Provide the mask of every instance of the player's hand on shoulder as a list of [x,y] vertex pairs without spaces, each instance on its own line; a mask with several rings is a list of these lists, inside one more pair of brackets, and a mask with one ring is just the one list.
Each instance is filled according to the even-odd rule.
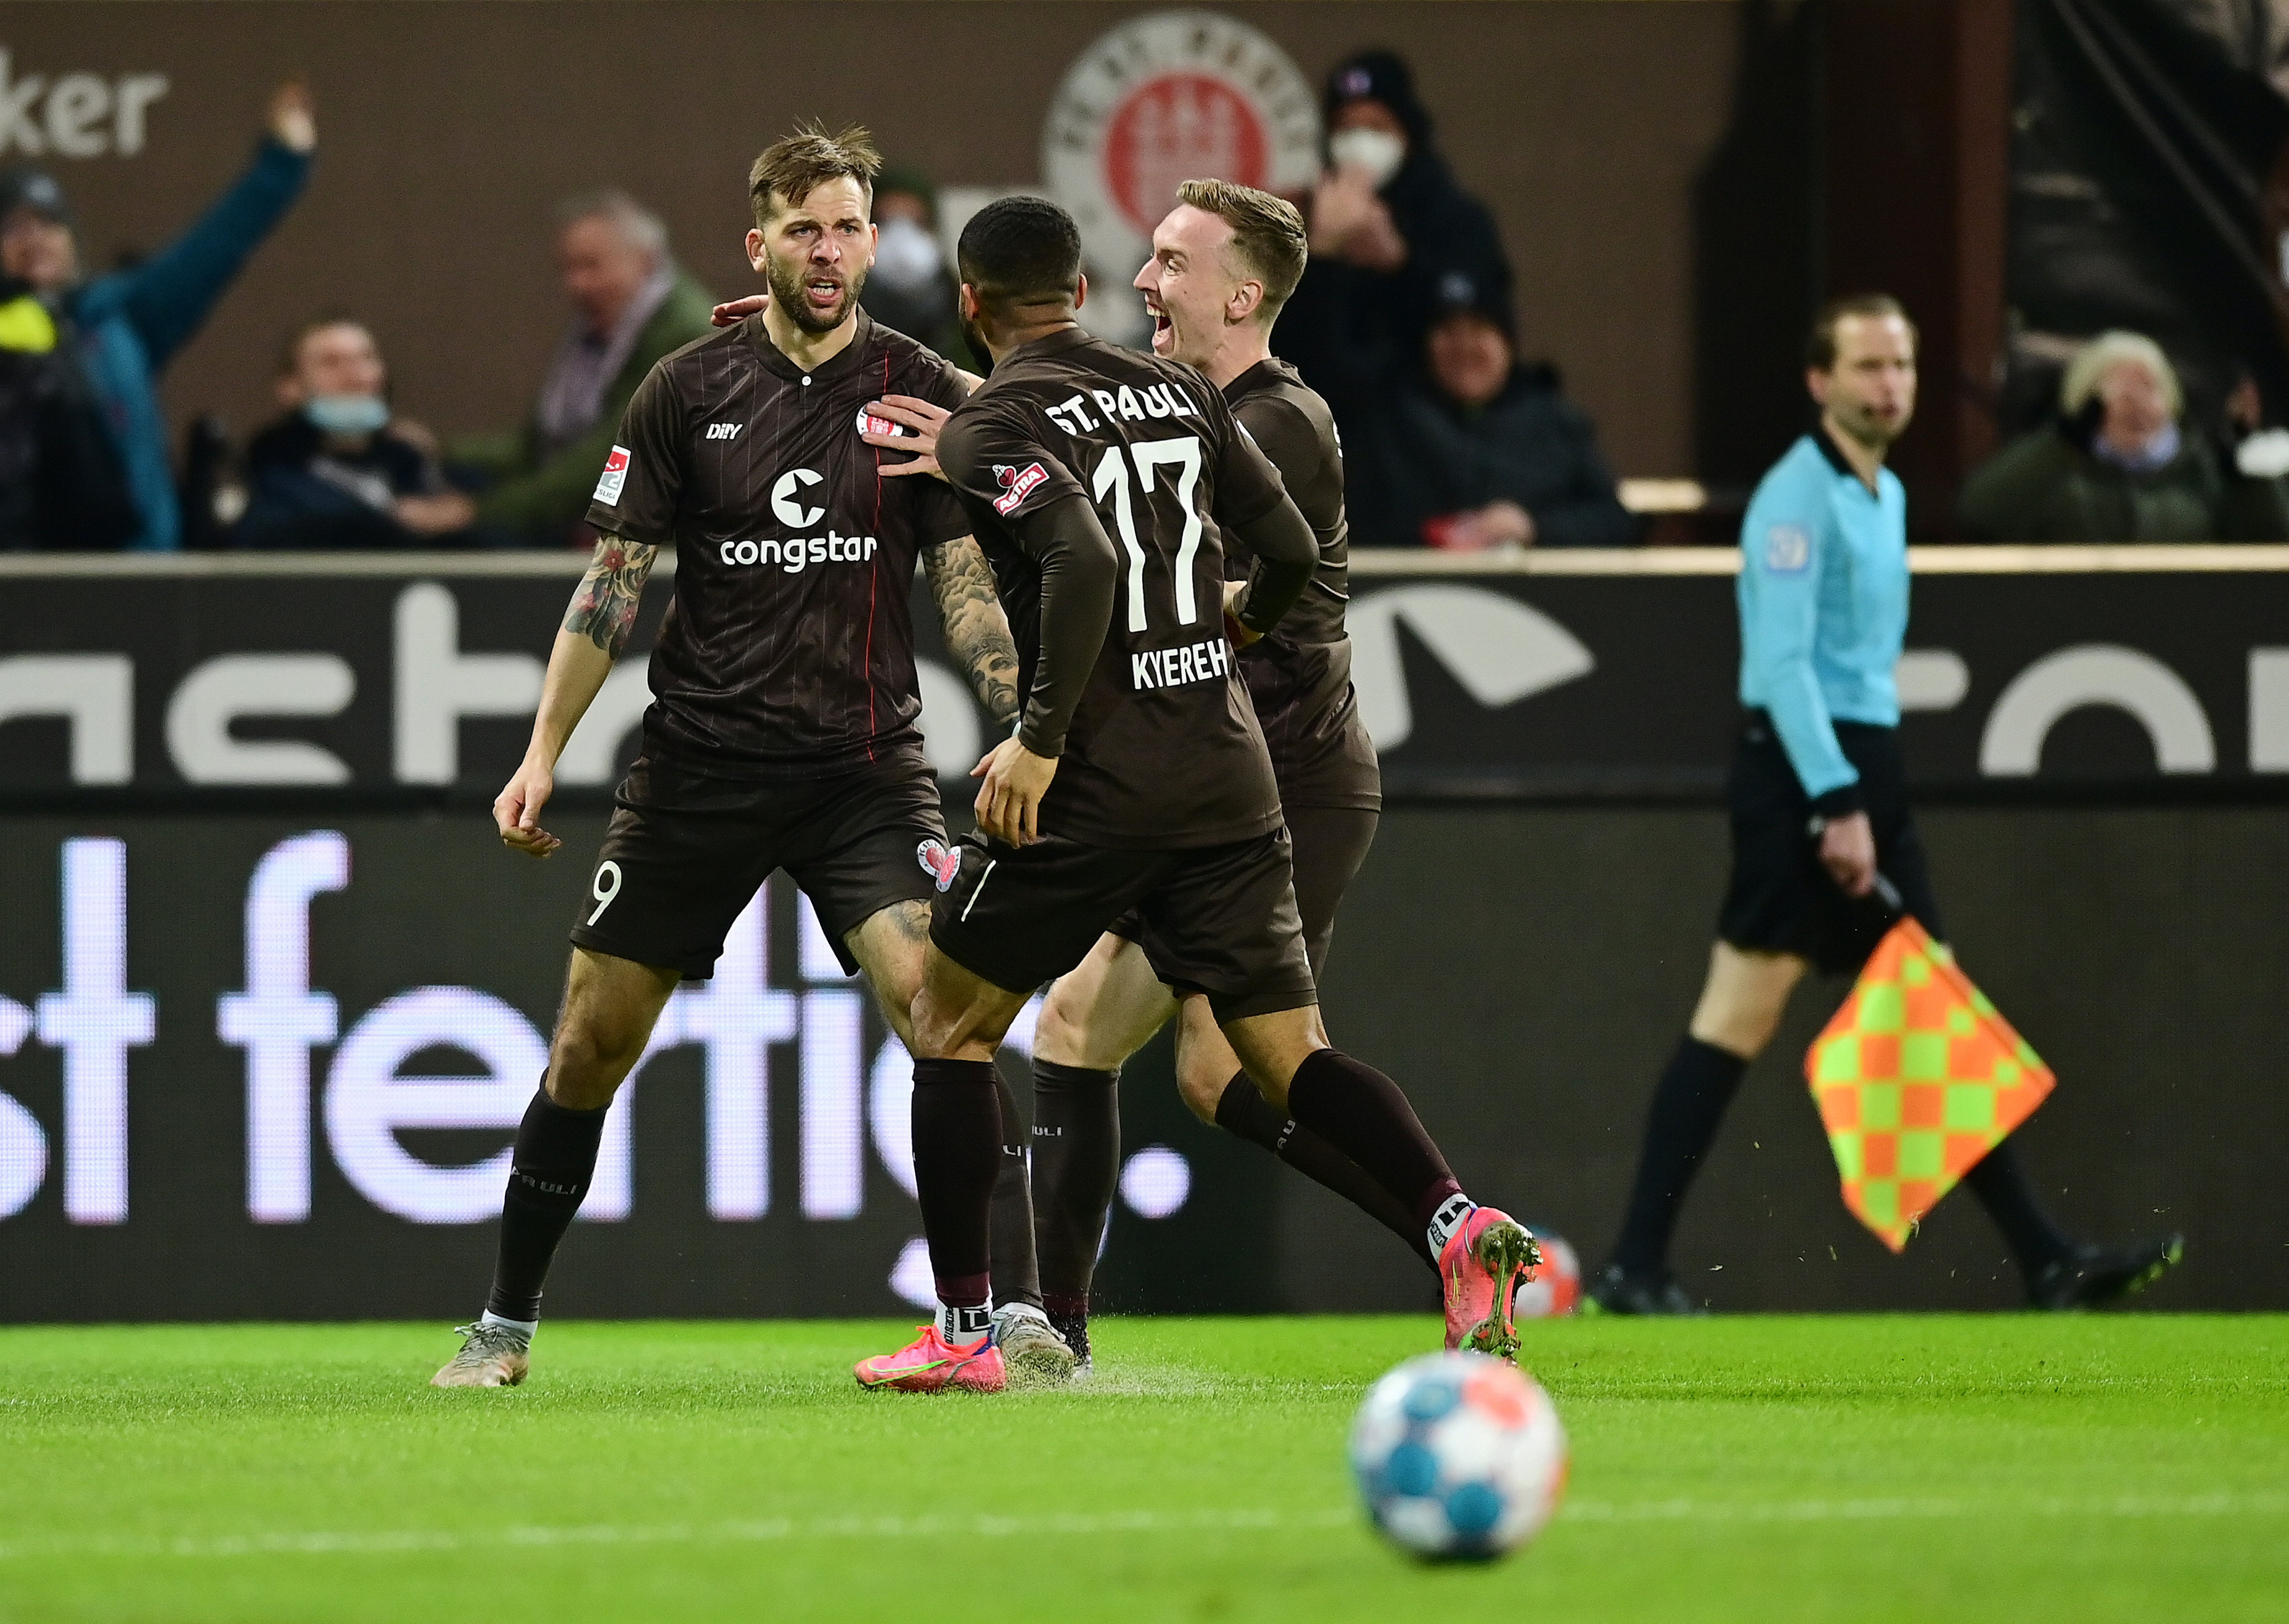
[[1056,774],[1057,760],[1034,754],[1015,736],[1004,740],[982,759],[970,776],[984,779],[974,807],[979,830],[987,837],[1015,847],[1030,844],[1039,838],[1039,806]]
[[924,474],[945,479],[937,458],[940,432],[951,415],[950,410],[920,397],[892,394],[868,403],[865,410],[870,417],[903,426],[909,433],[900,434],[866,430],[860,435],[865,443],[886,450],[915,454],[910,461],[884,465],[880,471],[884,477]]
[[522,763],[492,807],[502,841],[511,848],[541,859],[553,856],[563,842],[538,825],[538,815],[553,793],[553,769],[548,764],[529,758]]
[[768,293],[758,293],[714,306],[711,316],[712,324],[718,329],[737,326],[746,318],[767,308],[769,304]]

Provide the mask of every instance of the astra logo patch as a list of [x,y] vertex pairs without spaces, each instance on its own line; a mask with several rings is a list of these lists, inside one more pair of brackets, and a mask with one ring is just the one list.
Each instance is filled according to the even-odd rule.
[[862,434],[871,434],[898,438],[919,438],[918,434],[913,429],[887,418],[871,413],[862,407],[857,416],[857,429]]
[[610,450],[594,494],[593,500],[616,506],[623,490],[630,461],[630,451],[626,448],[615,445]]
[[932,875],[937,890],[943,893],[949,889],[959,871],[960,856],[935,837],[921,841],[916,849],[917,861],[922,869]]
[[809,468],[796,468],[783,474],[774,484],[770,496],[771,511],[780,522],[792,528],[802,529],[815,525],[824,515],[824,506],[804,506],[795,499],[797,493],[823,482],[823,475]]
[[995,468],[997,482],[1003,489],[1003,494],[994,498],[992,504],[997,513],[1005,517],[1012,513],[1035,489],[1046,482],[1048,476],[1041,463],[1033,463],[1021,471],[997,465]]
[[1811,540],[1808,531],[1801,526],[1780,523],[1770,528],[1767,539],[1765,564],[1768,571],[1777,574],[1801,573],[1808,568],[1811,551]]

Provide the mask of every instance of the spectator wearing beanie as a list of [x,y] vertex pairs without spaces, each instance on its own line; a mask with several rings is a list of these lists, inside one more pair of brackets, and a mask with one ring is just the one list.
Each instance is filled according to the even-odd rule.
[[1639,524],[1618,501],[1615,480],[1596,446],[1593,425],[1563,395],[1552,368],[1519,364],[1509,304],[1456,271],[1443,280],[1419,369],[1405,378],[1352,439],[1350,508],[1355,540],[1370,544],[1428,545],[1469,552],[1495,547],[1619,547],[1637,543]]
[[2289,514],[2279,480],[2229,477],[2202,434],[2186,424],[2182,392],[2175,371],[2153,339],[2128,331],[2110,331],[2091,341],[2071,360],[2062,382],[2059,420],[2011,442],[1967,478],[1960,497],[1958,514],[1967,534],[1981,541],[2046,543],[2176,542],[2277,539],[2289,534]]
[[1310,263],[1275,331],[1274,350],[1330,402],[1342,421],[1417,355],[1444,278],[1457,275],[1505,310],[1511,301],[1511,275],[1493,217],[1483,204],[1460,189],[1432,138],[1432,123],[1404,60],[1387,51],[1357,54],[1332,70],[1324,93],[1328,164],[1309,201]]
[[0,271],[27,289],[55,322],[55,347],[66,354],[59,387],[85,390],[112,444],[135,513],[124,545],[139,550],[172,551],[181,546],[183,529],[157,386],[158,376],[197,330],[250,256],[298,198],[307,181],[316,135],[307,89],[291,83],[275,93],[256,159],[237,182],[176,241],[132,269],[85,281],[72,218],[54,179],[40,171],[19,169],[0,177]]

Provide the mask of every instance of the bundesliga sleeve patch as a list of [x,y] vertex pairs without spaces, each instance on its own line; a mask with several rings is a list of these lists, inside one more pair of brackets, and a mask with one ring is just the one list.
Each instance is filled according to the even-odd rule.
[[1005,517],[1012,513],[1033,490],[1047,481],[1048,476],[1042,466],[1036,462],[1021,470],[997,465],[993,471],[1003,493],[992,501],[996,512]]
[[1771,527],[1767,537],[1764,562],[1767,571],[1777,574],[1801,573],[1808,568],[1811,551],[1811,538],[1807,530],[1800,526],[1782,524]]
[[594,494],[594,500],[616,506],[624,488],[630,460],[630,451],[626,448],[615,445],[610,450]]

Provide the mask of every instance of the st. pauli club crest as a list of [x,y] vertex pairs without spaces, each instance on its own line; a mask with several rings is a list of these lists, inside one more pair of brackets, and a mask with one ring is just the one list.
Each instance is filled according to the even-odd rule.
[[1319,172],[1320,123],[1315,92],[1284,50],[1256,28],[1224,15],[1200,10],[1170,10],[1138,17],[1103,35],[1074,60],[1057,88],[1044,127],[1041,171],[1049,192],[1075,217],[1092,282],[1083,321],[1105,337],[1134,343],[1148,330],[1140,298],[1127,286],[1148,254],[1151,230],[1176,203],[1176,187],[1189,178],[1219,178],[1293,196],[1309,189]]

